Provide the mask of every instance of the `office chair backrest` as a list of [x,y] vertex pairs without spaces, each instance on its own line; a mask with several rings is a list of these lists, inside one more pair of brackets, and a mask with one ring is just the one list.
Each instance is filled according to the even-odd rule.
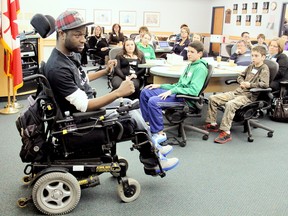
[[269,83],[271,83],[274,79],[277,73],[278,73],[279,67],[278,63],[274,61],[267,59],[265,59],[264,62],[268,67],[270,72]]
[[213,71],[213,66],[209,64],[208,67],[208,73],[206,79],[202,88],[199,94],[199,95],[202,94],[208,85],[211,77],[212,77]]
[[35,14],[32,18],[30,22],[30,23],[39,34],[42,38],[45,38],[51,35],[55,30],[55,19],[51,16],[49,15]]
[[121,47],[116,47],[112,48],[109,52],[109,59],[111,59],[111,60],[116,58],[117,54],[120,53],[123,48]]
[[232,53],[231,52],[233,51],[231,51],[234,44],[227,44],[226,47],[225,47],[227,52],[230,57]]

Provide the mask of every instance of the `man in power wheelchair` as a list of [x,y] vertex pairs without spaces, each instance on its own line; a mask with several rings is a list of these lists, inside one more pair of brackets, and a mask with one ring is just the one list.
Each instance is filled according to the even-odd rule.
[[[144,165],[145,173],[152,176],[159,175],[164,178],[166,171],[170,170],[177,166],[180,161],[176,158],[165,158],[171,149],[166,147],[161,147],[157,144],[152,144],[150,132],[139,111],[137,101],[126,100],[122,101],[117,99],[132,94],[134,90],[133,83],[129,80],[124,81],[118,89],[98,98],[93,98],[93,92],[88,82],[105,74],[112,68],[113,63],[109,63],[106,69],[88,76],[80,67],[80,54],[85,42],[85,27],[93,23],[85,23],[77,11],[65,11],[55,20],[55,26],[57,42],[46,64],[42,66],[41,70],[44,75],[38,74],[31,78],[37,78],[42,89],[36,100],[31,102],[39,107],[36,112],[44,115],[39,119],[39,123],[29,128],[24,126],[17,121],[17,126],[22,136],[22,140],[28,138],[23,136],[27,128],[37,133],[36,129],[45,121],[45,133],[41,134],[45,141],[41,146],[35,146],[30,150],[42,155],[37,159],[22,162],[33,162],[25,167],[25,172],[28,176],[23,180],[33,183],[32,199],[35,205],[41,212],[51,214],[62,214],[73,210],[80,199],[80,188],[99,185],[98,175],[105,172],[110,172],[118,178],[119,185],[118,190],[121,199],[126,202],[134,201],[139,195],[139,185],[137,181],[126,179],[127,162],[116,155],[116,143],[128,140],[133,142],[132,149],[137,149],[140,153],[140,160]],[[24,206],[27,200],[20,199],[18,204]],[[59,183],[65,186],[59,186],[55,183]]]

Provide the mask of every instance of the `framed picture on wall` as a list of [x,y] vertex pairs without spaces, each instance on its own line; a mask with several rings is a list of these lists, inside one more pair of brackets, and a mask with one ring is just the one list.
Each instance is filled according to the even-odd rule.
[[247,3],[243,3],[242,6],[242,14],[246,14],[247,12]]
[[106,10],[96,9],[98,10],[94,10],[94,23],[95,25],[106,26],[110,26],[112,21],[112,11],[110,10]]
[[136,26],[136,11],[119,11],[119,24],[122,26]]
[[262,19],[262,15],[256,15],[255,25],[257,26],[261,26]]
[[246,15],[245,24],[246,26],[250,26],[251,24],[251,15]]
[[160,12],[144,12],[144,20],[143,25],[149,27],[159,27],[160,25]]
[[236,25],[239,26],[241,25],[241,15],[237,15],[236,20]]
[[231,9],[227,9],[225,12],[225,23],[230,24],[231,22]]
[[257,13],[258,5],[258,3],[257,2],[253,2],[252,5],[252,13],[255,14]]
[[237,14],[238,12],[238,4],[233,4],[233,14]]
[[262,13],[268,13],[269,9],[269,2],[263,2],[263,8]]

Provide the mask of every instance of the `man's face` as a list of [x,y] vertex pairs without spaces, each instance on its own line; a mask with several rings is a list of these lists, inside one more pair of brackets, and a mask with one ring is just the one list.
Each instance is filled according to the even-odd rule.
[[244,54],[245,53],[247,49],[244,42],[240,42],[238,43],[237,44],[237,50],[239,50],[241,54]]
[[85,36],[86,32],[86,28],[85,27],[81,27],[79,28],[70,30],[63,34],[64,40],[64,45],[66,49],[70,52],[72,52],[81,53],[84,48],[84,45],[86,41]]
[[243,40],[247,42],[250,41],[250,35],[246,33],[245,33],[242,38]]
[[201,57],[202,52],[201,54],[201,52],[197,52],[197,50],[195,48],[188,46],[187,56],[189,61],[193,62],[200,59]]

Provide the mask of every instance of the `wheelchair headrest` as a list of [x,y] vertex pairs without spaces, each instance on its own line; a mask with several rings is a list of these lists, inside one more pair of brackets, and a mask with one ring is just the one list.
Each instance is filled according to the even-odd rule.
[[49,15],[35,14],[32,18],[30,22],[30,23],[34,28],[37,33],[43,38],[45,38],[51,35],[55,30],[55,19],[51,16]]

